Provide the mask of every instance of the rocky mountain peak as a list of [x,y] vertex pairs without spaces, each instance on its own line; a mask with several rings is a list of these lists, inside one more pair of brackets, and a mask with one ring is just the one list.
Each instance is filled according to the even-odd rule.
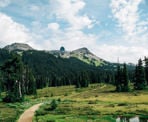
[[80,48],[76,50],[72,51],[73,52],[82,53],[86,54],[91,53],[86,47],[82,47],[84,48]]
[[14,43],[10,45],[4,47],[4,49],[11,51],[16,50],[21,50],[25,51],[29,50],[33,50],[33,48],[27,44],[21,43]]

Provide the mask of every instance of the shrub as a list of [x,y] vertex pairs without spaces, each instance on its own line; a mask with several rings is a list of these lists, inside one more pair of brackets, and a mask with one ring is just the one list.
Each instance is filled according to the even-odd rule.
[[56,100],[59,102],[61,102],[61,99],[59,98]]
[[51,105],[51,110],[55,110],[57,108],[57,104],[55,99],[53,99],[50,105]]

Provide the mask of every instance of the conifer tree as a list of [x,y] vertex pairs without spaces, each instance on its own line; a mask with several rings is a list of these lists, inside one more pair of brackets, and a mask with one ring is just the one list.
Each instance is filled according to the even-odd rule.
[[130,82],[129,81],[127,68],[125,63],[124,62],[122,69],[118,64],[117,68],[116,79],[115,86],[116,84],[116,91],[121,92],[125,92],[130,91]]
[[116,87],[116,91],[121,92],[121,72],[120,65],[117,66],[116,81],[115,83]]
[[138,66],[137,64],[135,68],[135,72],[134,75],[135,73],[134,82],[134,89],[136,89],[138,85],[138,76],[139,78],[138,74],[139,76],[138,71]]
[[23,64],[21,60],[20,56],[16,55],[14,55],[12,59],[8,61],[2,66],[2,70],[4,75],[4,84],[6,87],[6,96],[3,100],[6,102],[11,102],[22,101],[24,97],[23,88],[22,90],[23,84]]
[[122,91],[128,92],[129,90],[130,92],[130,82],[129,81],[127,68],[125,63],[124,62],[123,69],[123,86]]
[[145,88],[146,86],[146,82],[144,69],[143,64],[141,59],[139,59],[138,64],[135,70],[135,79],[134,88],[138,90],[141,90]]
[[0,72],[0,98],[1,98],[2,86],[2,79],[1,70]]
[[87,87],[88,87],[89,83],[89,80],[88,73],[84,71],[82,71],[77,75],[76,84],[75,82],[76,88]]
[[145,60],[145,75],[147,83],[148,86],[148,58],[146,56],[144,62]]
[[36,95],[37,91],[36,93],[36,82],[34,77],[31,71],[31,69],[28,73],[28,90],[27,94],[28,94]]
[[80,81],[81,87],[88,87],[89,83],[88,75],[87,72],[83,71],[82,71],[80,75],[81,79],[80,77]]

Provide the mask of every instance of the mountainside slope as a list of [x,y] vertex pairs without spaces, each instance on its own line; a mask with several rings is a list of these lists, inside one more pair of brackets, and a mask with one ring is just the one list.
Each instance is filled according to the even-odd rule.
[[[77,83],[81,78],[82,73],[84,73],[85,77],[86,78],[91,79],[90,83],[97,83],[103,81],[108,81],[107,78],[113,79],[114,74],[117,66],[118,64],[106,62],[104,64],[100,65],[97,67],[94,65],[90,65],[82,61],[75,57],[63,58],[59,56],[57,57],[53,55],[49,54],[49,52],[45,51],[29,50],[27,51],[23,51],[20,53],[18,54],[21,54],[22,60],[24,62],[25,66],[28,66],[31,70],[36,80],[37,86],[37,88],[42,88],[46,86],[55,86],[68,85]],[[9,51],[4,49],[0,49],[0,66],[4,64],[4,62],[8,60],[9,59],[11,59],[14,53],[18,53],[17,51],[13,51],[9,52]],[[90,53],[89,53],[84,50],[81,49],[79,50],[74,51],[74,55],[75,53],[75,52],[81,56],[81,52],[84,54],[90,55]],[[131,68],[133,69],[135,67],[128,66],[128,69]],[[86,53],[82,52],[83,51],[85,51],[85,52]],[[65,54],[61,54],[62,56]]]
[[[68,58],[74,57],[88,64],[96,66],[100,66],[104,65],[107,61],[104,60],[98,57],[92,53],[86,48],[85,47],[72,51],[65,51],[65,48],[63,47],[62,46],[60,50],[58,50],[44,51],[46,52],[55,56],[55,57]],[[14,43],[10,45],[4,47],[3,49],[10,51],[17,51],[22,53],[23,51],[34,50],[36,50],[32,48],[32,47],[27,44],[19,43]]]
[[[65,48],[63,47],[61,47],[60,50],[43,51],[40,52],[42,52],[53,55],[53,56],[57,58],[59,57],[65,59],[75,58],[80,60],[81,61],[90,65],[100,67],[106,69],[104,70],[112,69],[116,69],[118,63],[113,63],[105,60],[99,57],[98,57],[91,52],[86,48],[84,47],[76,50],[70,51],[65,51]],[[2,60],[4,60],[9,56],[5,55],[4,55],[7,51],[10,52],[16,52],[22,55],[24,53],[22,52],[29,51],[33,51],[31,50],[37,51],[27,44],[19,43],[13,43],[13,44],[6,46],[5,47],[1,49],[0,53],[3,53],[3,54],[1,54]],[[129,64],[128,67],[132,69],[132,71],[135,66],[132,64]],[[0,64],[2,62],[1,60]]]
[[98,57],[89,51],[87,48],[84,47],[73,51],[66,51],[62,52],[64,51],[61,52],[60,50],[57,50],[49,51],[49,53],[57,57],[59,56],[63,58],[67,58],[74,57],[88,64],[96,66],[100,66],[104,64],[105,64],[106,61]]

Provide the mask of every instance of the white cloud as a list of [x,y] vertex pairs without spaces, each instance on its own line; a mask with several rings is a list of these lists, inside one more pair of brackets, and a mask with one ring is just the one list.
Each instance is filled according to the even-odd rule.
[[[118,33],[114,33],[109,29],[104,31],[104,25],[96,22],[104,23],[97,17],[97,11],[99,15],[98,7],[100,7],[104,1],[99,2],[100,6],[96,5],[98,6],[94,9],[92,6],[92,11],[96,11],[94,15],[89,13],[87,9],[88,5],[87,4],[92,2],[85,0],[50,0],[49,4],[43,5],[41,2],[33,3],[29,1],[19,0],[15,0],[12,2],[23,9],[19,13],[16,7],[16,10],[18,15],[22,14],[23,17],[28,19],[27,21],[23,21],[24,24],[31,22],[31,27],[29,23],[27,28],[21,24],[16,22],[10,17],[0,12],[0,46],[16,42],[28,43],[35,48],[40,49],[52,50],[53,49],[58,49],[63,46],[68,50],[72,50],[83,47],[87,47],[89,49],[95,54],[100,57],[106,60],[116,62],[119,56],[121,62],[127,61],[128,62],[136,62],[142,55],[142,57],[148,54],[148,48],[147,50],[148,43],[147,38],[148,40],[148,25],[148,20],[145,19],[145,21],[140,18],[139,6],[142,0],[111,0],[111,5],[113,16],[118,24],[118,29],[122,29],[124,35],[115,35]],[[86,29],[90,29],[90,27],[93,31],[99,31],[94,34],[89,31],[83,31]],[[9,0],[0,0],[0,6],[7,6],[9,3],[2,5],[2,1],[11,1]],[[105,25],[105,29],[106,28],[111,26],[112,22]],[[105,4],[109,4],[109,0],[104,0],[108,2]],[[101,11],[100,10],[102,16],[104,11]],[[106,18],[102,20],[109,21],[111,20],[105,20]],[[120,44],[115,44],[116,41]],[[16,19],[20,21],[20,18],[18,19],[14,17]],[[114,45],[112,44],[114,39]],[[132,39],[134,41],[128,41]],[[11,10],[10,8],[6,11]],[[113,31],[116,29],[114,27]],[[98,2],[97,0],[94,1]],[[92,27],[97,26],[94,28]],[[105,6],[108,7],[108,5]],[[12,16],[10,12],[11,17]],[[97,21],[95,19],[97,18]]]
[[92,20],[85,14],[80,15],[81,10],[85,7],[85,2],[82,0],[50,0],[50,2],[52,6],[52,11],[50,8],[50,14],[52,13],[53,16],[56,16],[58,22],[59,21],[66,21],[67,25],[66,27],[60,27],[61,22],[58,23],[54,22],[49,23],[47,29],[48,27],[49,32],[45,29],[43,30],[46,30],[48,34],[49,33],[47,38],[42,42],[44,49],[58,49],[62,44],[68,50],[72,50],[77,48],[80,47],[87,47],[96,43],[96,36],[92,34],[87,34],[82,31],[82,29],[88,28],[92,28],[94,23],[94,20]]
[[[143,14],[140,10],[139,6],[143,3],[143,0],[111,0],[111,4],[110,5],[112,10],[113,16],[117,22],[119,31],[120,31],[121,28],[123,33],[122,34],[120,38],[119,36],[119,40],[121,40],[120,45],[118,47],[117,45],[111,46],[109,45],[105,48],[108,48],[113,54],[113,56],[108,56],[112,59],[117,59],[114,56],[116,56],[121,57],[121,61],[126,61],[135,62],[141,57],[142,59],[145,55],[146,57],[148,53],[147,45],[148,46],[148,24],[147,20],[142,19],[141,16]],[[121,45],[121,44],[123,44],[125,45]],[[105,52],[106,54],[108,53],[106,52]]]
[[[100,42],[103,37],[101,36],[106,36],[106,30],[103,34],[101,33],[97,35],[93,34],[84,33],[82,29],[92,27],[93,25],[94,20],[92,20],[86,15],[80,14],[81,10],[85,7],[85,5],[84,1],[80,0],[76,0],[72,2],[71,0],[67,0],[63,1],[59,0],[54,0],[52,4],[55,4],[53,8],[53,12],[59,20],[66,20],[70,25],[64,29],[59,29],[59,25],[56,23],[50,23],[48,24],[48,28],[52,31],[47,39],[42,43],[44,48],[49,50],[54,49],[59,49],[59,47],[63,45],[68,50],[72,50],[83,47],[87,47],[88,48],[92,51],[98,56],[106,60],[116,62],[118,57],[119,57],[121,62],[132,62],[136,63],[138,59],[142,56],[147,55],[148,51],[146,47],[142,47],[142,45],[136,46],[140,43],[132,45],[130,43],[126,45],[118,45],[100,44],[100,45],[96,42],[99,40]],[[139,21],[137,9],[136,7],[134,11],[129,8],[125,8],[124,11],[121,5],[120,7],[120,3],[125,2],[125,0],[123,0],[119,2],[117,1],[118,4],[113,5],[115,10],[113,10],[115,15],[115,17],[118,21],[120,26],[127,35],[128,39],[127,40],[131,37],[134,38],[135,30],[135,29],[139,29],[137,27],[138,23],[141,28],[143,26],[147,23]],[[139,39],[144,39],[146,38],[145,34],[144,36],[135,36],[136,40]],[[122,43],[127,43],[127,41],[123,40],[126,38],[122,38]],[[137,6],[138,3],[134,3],[136,4],[132,6]],[[121,9],[121,12],[120,10],[116,9]],[[120,16],[121,14],[121,18],[120,20]],[[130,5],[132,4],[131,2]],[[120,40],[121,42],[121,37]]]
[[[92,28],[95,22],[95,20],[91,20],[86,14],[80,14],[83,9],[85,6],[85,2],[82,0],[50,0],[50,2],[52,6],[52,11],[50,8],[50,14],[52,13],[53,16],[56,16],[58,22],[59,21],[60,21],[59,23],[53,22],[49,23],[47,28],[51,32],[46,32],[49,33],[48,36],[42,43],[43,48],[48,50],[55,49],[59,49],[62,45],[68,50],[73,50],[82,47],[94,47],[92,46],[96,44],[96,36],[92,34],[87,34],[83,32],[83,29],[88,28]],[[62,25],[60,27],[61,21],[64,21],[64,22],[66,21],[67,26],[61,27]],[[45,30],[47,31],[46,28]]]
[[67,21],[70,25],[71,27],[68,29],[73,30],[80,30],[86,28],[84,27],[91,28],[93,26],[94,20],[91,20],[86,14],[80,15],[80,13],[79,13],[85,6],[85,2],[82,0],[50,0],[50,2],[51,2],[53,6],[54,5],[53,9],[54,13],[58,19],[62,19]]
[[15,21],[12,20],[12,18],[2,13],[0,13],[0,19],[1,17],[0,22],[0,40],[1,46],[4,45],[9,44],[15,42],[28,42],[32,40],[31,35],[30,36],[29,31],[25,26],[15,22]]
[[73,50],[78,48],[85,47],[93,48],[94,45],[96,45],[96,38],[98,38],[94,35],[88,34],[90,35],[85,35],[83,32],[79,31],[57,31],[56,33],[52,34],[51,35],[48,39],[42,42],[42,46],[45,47],[43,48],[49,50],[54,49],[58,49],[62,46],[63,46],[67,49],[65,50]]
[[140,17],[139,6],[143,1],[143,0],[112,0],[110,5],[111,5],[113,16],[117,21],[120,28],[122,28],[123,32],[124,32],[123,35],[125,39],[125,40],[132,41],[133,44],[135,41],[140,41],[140,43],[145,42],[143,41],[147,40],[148,35],[147,30],[148,22],[141,19]]
[[10,4],[11,1],[9,0],[0,0],[0,7],[5,7]]
[[126,47],[128,46],[116,45],[109,45],[103,44],[105,45],[102,45],[98,47],[94,47],[94,48],[93,52],[95,53],[102,58],[103,58],[109,61],[117,62],[118,57],[120,59],[120,63],[125,63],[123,62],[130,63],[128,62],[137,63],[138,59],[140,58],[144,58],[145,55],[146,57],[148,53],[148,49],[140,46],[130,46]]
[[116,18],[119,24],[119,28],[120,26],[126,34],[131,35],[129,36],[134,35],[135,35],[136,31],[136,27],[137,23],[139,20],[138,8],[139,4],[143,1],[141,0],[127,0],[129,1],[125,0],[113,0],[111,1],[112,13],[114,14],[115,20]]
[[55,31],[59,30],[59,26],[60,27],[58,23],[49,23],[48,26],[48,28],[54,31]]

